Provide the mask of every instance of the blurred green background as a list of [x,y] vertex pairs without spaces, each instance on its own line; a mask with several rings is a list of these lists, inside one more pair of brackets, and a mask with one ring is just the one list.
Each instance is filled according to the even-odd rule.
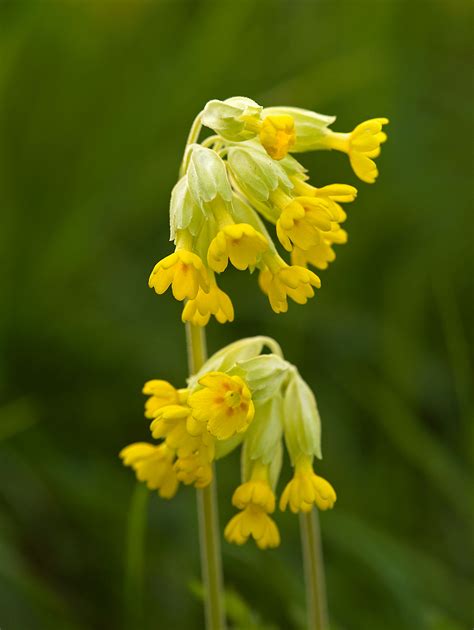
[[[333,628],[352,630],[456,630],[473,626],[472,465],[474,454],[471,391],[473,263],[471,69],[472,4],[450,0],[407,2],[268,2],[263,0],[224,2],[1,2],[0,6],[0,187],[2,281],[0,390],[0,625],[3,630],[203,628],[202,606],[191,584],[200,578],[194,490],[185,488],[169,504],[152,495],[149,500],[143,621],[130,620],[123,593],[127,514],[135,485],[132,473],[121,466],[116,453],[129,442],[149,438],[140,386],[149,378],[163,377],[180,386],[186,377],[185,345],[179,304],[146,288],[153,263],[168,253],[168,203],[189,125],[207,100],[245,94],[264,105],[289,104],[339,116],[335,128],[345,132],[370,116],[389,116],[389,139],[378,162],[382,173],[375,187],[357,182],[344,155],[327,153],[301,155],[317,186],[338,181],[358,185],[359,197],[349,209],[349,245],[338,248],[338,260],[322,275],[323,287],[306,307],[291,304],[288,315],[273,315],[253,276],[230,270],[221,283],[231,295],[238,315],[233,325],[209,325],[210,351],[245,335],[274,335],[316,392],[323,421],[323,460],[318,469],[338,490],[336,509],[321,516]],[[279,550],[264,552],[222,544],[227,587],[234,593],[234,608],[249,607],[264,627],[293,630],[304,627],[304,599],[297,518],[287,513],[276,515],[283,539]],[[230,497],[240,475],[237,453],[218,464],[221,528],[233,513]],[[243,630],[254,626],[237,612]],[[286,463],[279,490],[291,474]]]

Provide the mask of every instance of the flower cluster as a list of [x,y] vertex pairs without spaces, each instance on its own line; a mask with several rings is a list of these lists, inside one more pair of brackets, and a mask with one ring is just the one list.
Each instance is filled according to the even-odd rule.
[[[145,407],[145,416],[151,420],[151,434],[159,443],[135,443],[124,448],[120,454],[124,464],[133,468],[138,479],[165,498],[174,497],[181,483],[202,489],[212,481],[213,461],[225,456],[241,445],[242,467],[242,481],[233,494],[232,503],[239,511],[225,527],[225,537],[230,543],[244,544],[251,536],[261,549],[279,546],[280,538],[277,526],[272,516],[276,506],[276,488],[282,464],[284,440],[295,473],[282,492],[279,503],[281,511],[289,507],[292,512],[308,512],[315,505],[323,510],[333,507],[336,497],[333,487],[313,471],[314,457],[321,458],[320,443],[320,420],[314,395],[295,367],[285,360],[277,343],[268,337],[254,337],[230,344],[212,356],[195,376],[189,378],[187,389],[176,389],[166,381],[154,380],[147,382],[143,391],[148,397]],[[266,346],[270,353],[261,353]]]
[[[175,252],[158,262],[151,273],[149,284],[160,295],[170,287],[175,298],[186,302],[182,314],[183,321],[204,327],[213,315],[221,324],[234,319],[234,310],[229,296],[218,287],[216,279],[230,264],[239,270],[259,270],[259,284],[276,313],[288,311],[288,298],[303,305],[321,285],[320,279],[308,266],[325,269],[335,257],[333,246],[347,242],[347,234],[341,226],[347,216],[340,204],[352,202],[358,193],[352,185],[334,184],[318,187],[310,184],[306,169],[289,153],[333,149],[347,154],[355,174],[363,181],[373,184],[379,172],[374,161],[387,135],[381,129],[389,120],[379,117],[362,123],[349,133],[334,132],[329,128],[336,118],[292,107],[263,108],[249,98],[235,97],[224,101],[210,100],[197,119],[197,132],[191,140],[197,140],[202,124],[215,132],[200,144],[193,142],[187,147],[180,178],[172,192],[170,206],[170,239],[175,243]],[[280,255],[262,220],[275,224],[277,240],[291,255],[290,265]]]

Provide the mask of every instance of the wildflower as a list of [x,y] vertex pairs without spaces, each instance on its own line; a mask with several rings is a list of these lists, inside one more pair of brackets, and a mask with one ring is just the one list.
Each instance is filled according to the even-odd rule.
[[289,297],[299,304],[305,304],[309,298],[314,296],[314,287],[320,288],[321,282],[318,276],[304,267],[287,265],[279,256],[272,257],[268,256],[265,260],[266,265],[262,269],[259,276],[259,283],[262,290],[268,296],[271,306],[275,313],[287,312],[288,308],[287,297]]
[[242,511],[231,519],[225,529],[224,535],[228,541],[239,545],[244,544],[251,535],[261,549],[269,548],[278,546],[280,542],[280,537],[277,526],[268,514],[273,513],[275,508],[275,497],[268,480],[268,467],[257,460],[254,464],[250,479],[235,490],[232,500],[233,505]]
[[255,266],[259,260],[262,253],[268,249],[268,244],[264,236],[247,223],[228,225],[222,228],[210,244],[207,255],[207,260],[210,267],[217,272],[221,272],[225,270],[229,261],[239,270],[244,270],[251,266]]
[[324,148],[334,149],[348,154],[352,168],[356,175],[363,181],[367,183],[374,183],[378,175],[378,170],[373,158],[380,156],[380,145],[387,140],[387,135],[382,131],[382,127],[389,122],[387,118],[375,118],[364,122],[360,124],[350,133],[346,133],[330,132],[324,139],[323,144]]
[[183,310],[182,317],[183,322],[188,322],[198,326],[205,326],[213,314],[219,323],[223,323],[234,320],[234,309],[231,301],[228,295],[218,287],[213,273],[210,271],[209,276],[210,282],[209,287],[209,291],[205,292],[200,288],[195,298],[187,301]]
[[[241,545],[253,538],[260,549],[276,547],[280,541],[278,527],[273,519],[276,503],[275,491],[282,466],[284,441],[294,469],[294,476],[287,484],[279,500],[280,509],[284,510],[289,506],[292,512],[308,512],[314,505],[323,510],[331,508],[337,498],[332,486],[313,471],[313,459],[320,456],[320,419],[314,395],[295,367],[285,360],[277,343],[268,337],[254,337],[233,343],[221,349],[207,360],[197,374],[189,378],[187,389],[176,389],[165,381],[155,380],[145,383],[144,391],[149,398],[145,416],[153,418],[150,427],[153,438],[159,441],[157,445],[142,443],[131,444],[120,452],[124,464],[133,468],[138,479],[167,499],[176,493],[179,483],[204,488],[212,481],[213,462],[241,446],[242,483],[233,492],[232,503],[240,511],[231,518],[225,529],[225,537],[229,542]],[[261,354],[266,346],[271,352]]]
[[290,178],[294,185],[294,194],[301,196],[309,197],[313,196],[324,201],[333,221],[340,223],[346,221],[347,215],[338,202],[348,203],[354,201],[357,195],[357,190],[355,187],[343,184],[334,184],[325,186],[318,188],[311,185],[299,176],[291,176]]
[[307,250],[303,250],[297,247],[294,247],[291,254],[291,260],[294,265],[306,267],[308,263],[320,269],[326,269],[329,263],[335,261],[336,255],[332,246],[335,244],[342,244],[347,242],[347,232],[341,228],[336,224],[335,228],[329,232],[325,233],[320,243],[312,247]]
[[148,488],[154,490],[158,490],[159,494],[162,498],[171,498],[176,494],[179,483],[176,473],[173,467],[173,463],[175,456],[175,452],[165,444],[157,446],[150,444],[141,442],[132,444],[124,448],[119,454],[125,465],[133,468],[139,481],[145,482]]
[[333,507],[336,500],[336,494],[333,488],[329,482],[315,474],[312,465],[312,457],[301,455],[296,462],[294,477],[286,486],[280,500],[280,509],[284,511],[289,504],[292,513],[303,512],[309,512],[315,504],[320,510],[326,510]]
[[261,549],[272,548],[277,547],[280,543],[280,537],[277,526],[273,520],[264,510],[257,506],[251,504],[233,517],[226,526],[224,534],[227,541],[236,544],[243,545],[251,535]]
[[145,405],[145,417],[150,418],[155,417],[157,411],[162,407],[172,404],[177,404],[180,400],[180,392],[176,389],[167,381],[155,379],[146,382],[142,390],[145,395],[150,396]]
[[188,400],[194,418],[198,421],[206,423],[208,431],[219,440],[225,440],[237,433],[244,432],[254,417],[254,407],[249,389],[244,381],[239,376],[232,376],[219,372],[210,372],[198,380],[201,389],[192,393]]
[[197,254],[184,249],[177,249],[174,253],[159,261],[155,266],[150,276],[149,283],[150,288],[154,288],[157,294],[161,294],[165,292],[171,284],[173,296],[179,301],[186,299],[194,299],[197,295],[200,288],[206,292],[209,287],[208,275],[203,263]]
[[277,234],[280,241],[283,246],[287,251],[292,251],[294,244],[304,250],[320,243],[322,238],[322,233],[330,231],[332,226],[331,219],[332,218],[327,205],[323,200],[316,197],[296,197],[287,204],[282,211],[277,223]]

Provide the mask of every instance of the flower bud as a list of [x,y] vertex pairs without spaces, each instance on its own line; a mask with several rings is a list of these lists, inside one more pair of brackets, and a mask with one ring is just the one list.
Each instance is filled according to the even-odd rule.
[[195,202],[204,210],[206,209],[205,205],[219,197],[226,203],[230,203],[232,199],[232,191],[228,179],[225,165],[223,161],[215,151],[197,145],[193,145],[189,164],[187,174],[188,183],[190,192]]
[[212,100],[207,103],[202,114],[202,124],[210,128],[227,140],[234,141],[240,141],[250,139],[256,135],[255,126],[259,124],[262,107],[252,100],[245,97],[232,97],[224,101],[216,100]]
[[321,433],[321,423],[316,401],[313,393],[307,384],[301,377],[296,368],[293,368],[284,397],[284,426],[285,440],[293,466],[301,454],[322,458],[320,445]]

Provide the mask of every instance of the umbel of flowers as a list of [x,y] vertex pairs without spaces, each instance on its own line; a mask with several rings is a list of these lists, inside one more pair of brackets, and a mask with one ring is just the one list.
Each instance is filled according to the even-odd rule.
[[[314,395],[295,367],[285,360],[277,343],[269,337],[253,337],[230,344],[212,356],[195,375],[188,379],[187,387],[179,390],[164,380],[153,380],[146,383],[143,391],[148,397],[145,406],[145,415],[151,422],[151,433],[157,443],[133,443],[120,452],[124,464],[133,468],[138,479],[164,498],[173,498],[181,483],[203,489],[212,481],[212,463],[241,446],[242,482],[233,492],[232,501],[238,512],[225,527],[225,537],[230,543],[244,544],[251,536],[260,548],[277,547],[280,541],[279,531],[271,515],[275,512],[277,486],[283,459],[284,443],[294,470],[293,478],[286,484],[279,498],[279,508],[284,511],[288,506],[293,513],[309,512],[316,504],[322,511],[332,507],[336,499],[335,491],[328,482],[313,471],[313,459],[321,458],[320,439],[320,419]],[[271,352],[262,354],[265,347]]]
[[[239,270],[258,270],[259,284],[276,313],[288,311],[288,298],[303,305],[321,285],[320,278],[308,266],[324,270],[335,257],[333,246],[347,242],[347,233],[341,226],[347,216],[340,204],[354,201],[357,191],[354,187],[346,184],[331,184],[318,187],[310,183],[306,168],[290,154],[316,150],[336,150],[347,154],[355,174],[365,183],[373,183],[379,174],[374,161],[387,137],[381,128],[389,121],[385,118],[375,118],[362,123],[349,133],[334,132],[330,127],[336,119],[299,108],[285,107],[263,108],[247,97],[234,97],[224,101],[210,100],[197,119],[197,130],[202,124],[215,132],[200,144],[193,142],[186,148],[181,177],[172,191],[170,206],[170,239],[175,243],[175,251],[158,262],[151,273],[149,284],[159,295],[171,287],[175,299],[185,301],[182,320],[200,326],[206,325],[212,314],[221,324],[234,319],[232,300],[217,286],[216,275],[225,271],[229,263]],[[276,226],[276,238],[290,256],[288,263],[279,253],[262,219]]]

